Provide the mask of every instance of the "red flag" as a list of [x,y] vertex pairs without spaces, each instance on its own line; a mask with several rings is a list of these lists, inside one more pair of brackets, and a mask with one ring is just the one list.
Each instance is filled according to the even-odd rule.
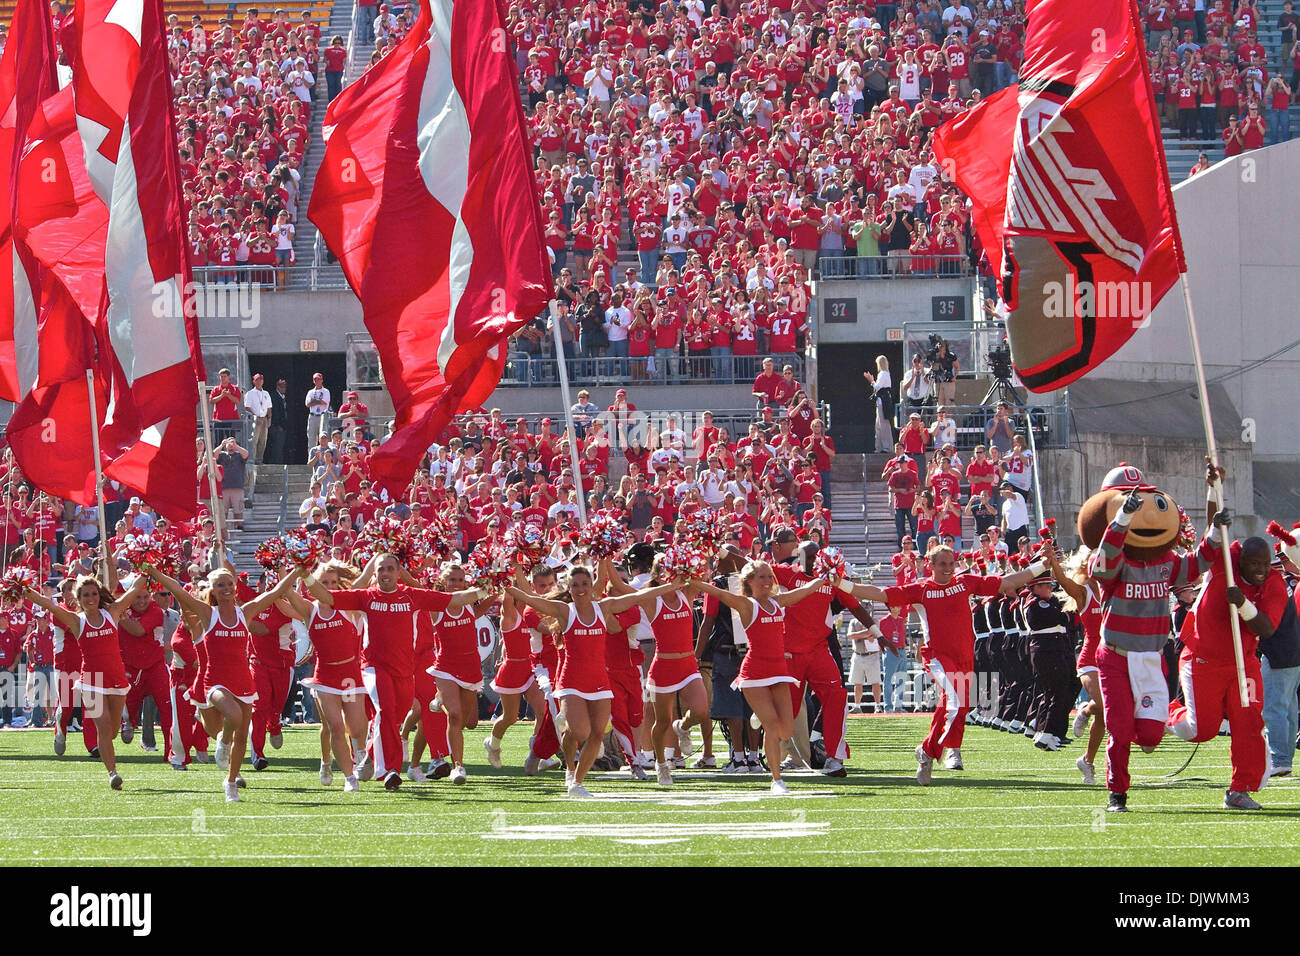
[[24,243],[15,240],[13,228],[18,196],[18,169],[28,132],[42,100],[58,91],[52,27],[48,7],[40,0],[18,0],[13,16],[9,38],[0,60],[0,189],[5,190],[5,201],[0,204],[0,288],[7,293],[0,296],[0,398],[18,403],[34,386],[37,368],[36,335],[37,305],[35,292],[41,281],[37,264]]
[[379,351],[396,412],[396,432],[371,459],[375,479],[398,494],[410,481],[419,458],[455,412],[482,403],[499,382],[505,359],[504,339],[541,311],[553,290],[531,170],[513,60],[509,54],[500,7],[495,0],[434,0],[422,4],[416,24],[398,47],[331,102],[325,121],[326,148],[313,188],[309,212],[361,302],[366,323]]
[[1172,199],[1134,0],[1097,0],[1083,19],[1069,0],[1035,0],[1029,5],[1029,26],[1018,91],[1002,91],[967,117],[936,132],[935,151],[976,207],[975,222],[1002,283],[1002,297],[1009,307],[1008,332],[1020,379],[1034,392],[1060,388],[1098,366],[1128,340],[1184,269]]
[[104,456],[113,459],[104,474],[136,488],[166,516],[184,520],[195,513],[196,497],[193,482],[176,478],[193,474],[197,378],[203,376],[188,261],[185,254],[179,166],[173,129],[171,86],[161,0],[77,0],[73,91],[86,168],[96,193],[110,210],[104,253],[107,308],[100,317],[101,343],[96,372],[109,378],[110,406],[100,434]]

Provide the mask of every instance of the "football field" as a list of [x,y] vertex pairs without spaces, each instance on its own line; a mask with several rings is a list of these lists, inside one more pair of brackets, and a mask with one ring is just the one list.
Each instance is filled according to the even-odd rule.
[[1105,814],[1105,787],[1084,787],[1073,763],[1082,750],[1077,742],[1052,755],[1035,749],[1027,739],[983,728],[967,728],[964,772],[936,769],[930,788],[916,785],[914,752],[929,716],[851,717],[849,776],[840,780],[809,773],[787,775],[791,796],[770,797],[767,776],[679,771],[672,789],[630,781],[626,771],[589,776],[592,801],[568,800],[558,770],[527,778],[520,769],[530,725],[518,724],[506,737],[502,771],[487,766],[480,742],[487,728],[467,733],[469,782],[457,788],[444,779],[385,792],[377,782],[363,784],[360,794],[344,794],[340,772],[329,790],[319,784],[318,732],[313,727],[289,728],[282,751],[267,751],[273,766],[262,774],[243,769],[249,785],[240,804],[225,803],[214,763],[175,772],[138,744],[120,745],[125,790],[112,793],[101,765],[85,756],[79,734],[69,738],[68,756],[54,758],[48,731],[0,732],[0,865],[104,865],[519,864],[882,865],[1287,865],[1300,858],[1300,785],[1290,778],[1277,781],[1258,796],[1265,809],[1252,813],[1220,809],[1229,766],[1227,737],[1201,745],[1187,770],[1170,778],[1192,753],[1192,745],[1168,737],[1154,755],[1134,754],[1130,814]]

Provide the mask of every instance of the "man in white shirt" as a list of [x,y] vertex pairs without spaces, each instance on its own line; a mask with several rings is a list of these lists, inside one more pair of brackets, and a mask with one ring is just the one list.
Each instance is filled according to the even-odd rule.
[[623,303],[623,292],[614,292],[611,298],[611,305],[606,311],[604,326],[609,345],[607,354],[615,359],[607,364],[604,375],[615,376],[621,381],[627,377],[628,331],[633,319],[631,312]]
[[687,254],[688,230],[682,225],[680,214],[674,213],[669,218],[669,227],[663,231],[662,240],[664,244],[664,251],[672,259],[674,268],[679,272],[684,268]]
[[327,434],[327,421],[331,405],[331,397],[329,389],[323,386],[323,374],[318,372],[313,375],[313,386],[307,393],[304,403],[308,410],[307,438],[309,451],[319,444],[320,435]]
[[1001,486],[1002,502],[1002,529],[1008,549],[1013,553],[1017,550],[1019,540],[1028,534],[1028,511],[1024,499],[1010,482],[1004,481]]
[[716,456],[708,460],[708,467],[699,473],[699,484],[701,488],[701,495],[706,505],[713,508],[718,508],[724,503],[726,495],[724,488],[726,473],[722,468],[719,460]]
[[674,489],[674,499],[679,503],[683,501],[692,489],[702,492],[703,488],[700,482],[696,480],[694,466],[686,466],[683,472],[683,480],[677,483]]
[[932,447],[940,448],[944,445],[956,445],[956,426],[954,421],[948,418],[949,409],[945,406],[940,406],[937,411],[937,416],[936,420],[929,429],[932,440]]
[[299,516],[304,519],[311,514],[312,510],[318,508],[324,512],[326,505],[326,501],[322,494],[322,485],[320,481],[313,481],[310,486],[310,495],[304,499],[299,508]]
[[264,378],[262,374],[258,373],[252,376],[252,387],[244,394],[244,406],[253,418],[253,448],[254,462],[260,465],[263,461],[270,419],[271,401],[269,394],[263,387]]
[[942,18],[945,36],[959,34],[965,41],[968,37],[969,29],[973,21],[973,15],[970,8],[960,0],[950,0],[950,6],[943,11]]
[[675,450],[679,452],[684,452],[685,441],[686,437],[684,431],[678,427],[677,415],[669,415],[667,422],[667,426],[659,435],[661,447]]
[[597,54],[594,59],[593,66],[584,76],[584,85],[588,91],[589,101],[595,103],[600,110],[607,114],[610,108],[610,92],[614,77],[612,71],[608,65],[604,54]]

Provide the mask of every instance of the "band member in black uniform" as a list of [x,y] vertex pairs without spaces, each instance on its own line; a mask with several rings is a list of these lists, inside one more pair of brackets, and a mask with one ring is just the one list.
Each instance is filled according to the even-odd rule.
[[1054,594],[1055,582],[1050,569],[1033,581],[1023,607],[1023,612],[1028,631],[1029,657],[1037,693],[1032,718],[1035,727],[1034,744],[1042,750],[1056,751],[1067,738],[1067,729],[1070,710],[1077,690],[1074,674],[1074,651],[1070,616],[1063,608],[1061,600]]

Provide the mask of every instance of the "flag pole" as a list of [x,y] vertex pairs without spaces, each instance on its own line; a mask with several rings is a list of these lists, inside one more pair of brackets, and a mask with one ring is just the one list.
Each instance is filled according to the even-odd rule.
[[566,359],[563,352],[559,318],[557,311],[557,300],[553,299],[550,302],[550,314],[555,353],[570,447],[569,452],[577,494],[577,504],[580,523],[585,524],[587,520],[586,505],[577,449],[577,438],[572,409]]
[[225,556],[224,537],[224,511],[217,493],[215,471],[215,459],[209,410],[207,403],[208,390],[205,382],[198,382],[199,400],[204,437],[209,489],[214,521],[216,552],[223,561]]
[[88,388],[88,403],[91,421],[92,450],[95,464],[96,480],[95,484],[96,490],[97,514],[100,533],[100,554],[103,567],[104,581],[106,586],[109,579],[106,522],[103,491],[103,475],[99,439],[99,426],[95,398],[94,369],[86,369]]
[[[1180,272],[1180,279],[1197,380],[1199,401],[1211,464],[1216,470],[1216,479],[1212,486],[1217,511],[1222,511],[1224,503],[1223,484],[1217,473],[1219,461],[1208,396],[1208,390],[1190,292],[1185,272]],[[1233,608],[1229,615],[1240,702],[1243,708],[1250,706],[1248,689],[1245,675],[1239,616]],[[1235,586],[1228,532],[1225,527],[1222,545],[1226,587],[1230,588]]]

